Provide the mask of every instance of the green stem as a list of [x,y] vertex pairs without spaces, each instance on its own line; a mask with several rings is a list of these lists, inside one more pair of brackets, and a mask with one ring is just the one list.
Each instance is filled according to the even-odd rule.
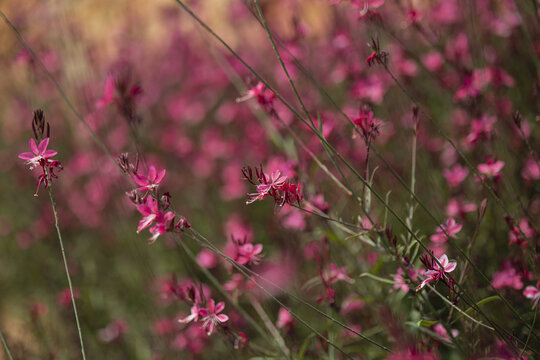
[[1,330],[0,331],[0,338],[4,347],[5,350],[9,359],[10,360],[14,360],[3,334]]
[[78,313],[75,300],[72,283],[67,261],[66,254],[62,237],[61,231],[60,231],[58,215],[56,206],[56,202],[50,184],[50,178],[49,174],[47,170],[45,170],[49,182],[48,191],[54,216],[55,222],[55,226],[57,233],[61,250],[65,272],[70,292],[76,323],[79,340],[80,342],[81,352],[83,360],[86,360],[85,350],[84,345]]

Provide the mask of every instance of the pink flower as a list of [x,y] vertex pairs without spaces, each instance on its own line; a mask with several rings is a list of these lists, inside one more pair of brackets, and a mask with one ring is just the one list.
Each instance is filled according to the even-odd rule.
[[227,321],[228,321],[229,317],[224,314],[218,314],[224,310],[225,306],[224,302],[220,302],[216,305],[213,299],[210,299],[208,303],[207,308],[203,308],[199,310],[199,315],[202,316],[203,326],[208,336],[210,336],[218,325]]
[[504,269],[498,272],[494,273],[492,283],[493,287],[497,289],[506,288],[513,288],[517,290],[523,288],[523,283],[521,279],[521,275],[517,273],[517,271],[507,263],[504,267]]
[[521,172],[521,175],[523,179],[530,181],[535,180],[539,180],[540,178],[540,168],[537,163],[533,157],[529,156],[525,161],[525,165]]
[[143,204],[137,206],[137,210],[144,216],[140,221],[137,229],[137,233],[155,223],[155,225],[149,229],[150,233],[154,236],[148,239],[149,244],[155,242],[160,235],[170,230],[172,220],[174,219],[175,215],[170,211],[166,213],[159,209],[158,201],[149,196],[145,200]]
[[240,264],[244,265],[245,264],[258,264],[260,260],[263,256],[261,253],[263,248],[263,244],[257,244],[253,245],[252,243],[245,243],[237,248],[238,256],[236,261]]
[[32,170],[39,165],[43,165],[43,162],[47,163],[49,159],[56,155],[58,151],[52,150],[47,150],[49,142],[49,138],[47,137],[40,142],[39,146],[37,146],[35,141],[32,137],[29,141],[29,144],[32,152],[25,152],[18,155],[20,159],[26,160],[26,164],[29,165],[31,171]]
[[405,292],[406,294],[409,290],[409,287],[405,281],[403,277],[403,270],[399,267],[396,274],[395,274],[393,279],[395,283],[392,288],[394,290],[400,290]]
[[447,279],[446,273],[450,273],[450,272],[454,271],[458,263],[454,261],[449,261],[447,255],[443,254],[438,260],[439,264],[433,261],[432,268],[427,271],[424,275],[428,277],[416,288],[416,292],[420,290],[428,283],[434,280],[437,282],[443,279]]
[[271,109],[272,105],[275,95],[271,90],[266,89],[265,85],[261,81],[255,85],[255,86],[248,90],[246,95],[240,98],[236,98],[236,102],[243,102],[256,97],[258,103],[267,111]]
[[350,283],[354,283],[354,280],[347,275],[345,267],[338,267],[336,264],[332,263],[330,264],[329,265],[329,269],[325,270],[323,274],[324,278],[325,278],[327,283],[329,284],[333,284],[339,281],[344,281]]
[[[453,218],[447,219],[445,224],[441,225],[441,227],[437,228],[436,233],[430,237],[430,241],[437,243],[442,243],[448,240],[447,234],[452,238],[462,229],[462,225],[457,223]],[[446,232],[443,232],[443,228],[444,230]]]
[[446,207],[446,214],[449,216],[459,216],[457,215],[463,216],[467,213],[471,212],[475,210],[476,210],[476,205],[473,203],[469,202],[465,202],[465,201],[461,199],[451,198],[448,203]]
[[190,315],[185,318],[181,319],[178,320],[179,323],[188,323],[192,321],[196,321],[195,322],[199,320],[199,316],[201,316],[201,309],[196,303],[191,307],[190,311]]
[[[450,341],[450,337],[447,331],[443,325],[439,323],[435,325],[434,324],[433,329],[437,335],[438,335],[442,338],[448,341]],[[451,330],[452,335],[454,338],[458,336],[459,333],[458,330],[454,329]]]
[[134,174],[134,181],[140,186],[137,190],[141,191],[152,190],[158,187],[160,183],[165,175],[166,171],[167,170],[163,169],[157,172],[155,166],[151,165],[148,170],[147,176],[145,177],[138,174]]
[[257,200],[262,200],[269,195],[272,190],[279,191],[280,189],[286,181],[287,177],[281,175],[281,173],[278,169],[277,171],[273,172],[269,181],[268,176],[264,174],[265,179],[265,183],[259,184],[256,189],[258,193],[247,194],[253,197],[247,201],[246,204],[250,204]]
[[280,308],[278,315],[278,319],[276,323],[276,327],[284,329],[285,331],[289,331],[290,330],[295,326],[296,322],[296,318],[291,315],[285,308]]
[[[527,298],[532,300],[533,304],[533,308],[537,306],[540,300],[540,291],[537,287],[533,286],[528,286],[523,290],[523,295]],[[539,286],[539,284],[536,285]]]
[[96,108],[99,109],[103,108],[113,102],[114,100],[115,81],[113,77],[114,76],[109,75],[106,79],[104,93],[103,97],[95,103]]
[[26,160],[26,164],[29,165],[30,170],[32,170],[38,166],[41,166],[42,170],[42,174],[38,176],[38,180],[35,195],[36,197],[40,186],[43,183],[46,189],[53,178],[58,178],[54,171],[57,169],[62,170],[62,166],[60,162],[56,160],[52,160],[50,159],[58,153],[54,150],[47,150],[49,139],[48,137],[42,140],[38,146],[33,138],[28,141],[32,152],[25,152],[18,155],[20,159]]
[[450,187],[455,187],[459,185],[464,181],[467,176],[468,172],[467,168],[464,167],[458,164],[456,165],[450,169],[445,169],[443,170],[443,174],[447,181]]
[[495,160],[491,158],[487,158],[486,163],[480,164],[479,164],[477,168],[479,173],[483,176],[484,180],[486,178],[492,178],[496,181],[497,180],[501,177],[501,173],[500,173],[505,164],[503,161],[495,161]]
[[248,181],[253,185],[257,185],[256,189],[257,193],[247,194],[252,197],[246,201],[246,204],[250,204],[258,200],[263,200],[269,195],[273,197],[275,204],[282,206],[286,203],[291,204],[296,203],[300,203],[303,199],[301,187],[301,183],[294,184],[289,181],[286,176],[283,176],[279,170],[274,171],[270,177],[264,173],[262,166],[259,168],[255,168],[255,174],[253,173],[253,169],[250,167],[244,167],[242,171],[244,179]]
[[374,140],[379,133],[380,121],[373,117],[373,111],[371,111],[367,108],[359,108],[358,116],[352,120],[355,125],[359,126],[364,137],[367,141]]
[[[57,299],[58,303],[64,307],[68,307],[72,305],[72,301],[71,292],[69,288],[65,288],[58,294]],[[75,299],[79,298],[79,291],[77,288],[73,288],[73,295]]]

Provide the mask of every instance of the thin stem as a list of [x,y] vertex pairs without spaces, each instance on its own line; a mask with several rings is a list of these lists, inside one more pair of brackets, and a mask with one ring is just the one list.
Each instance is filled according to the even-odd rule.
[[289,74],[286,66],[283,61],[267,23],[264,17],[261,9],[259,5],[258,0],[253,0],[259,15],[262,23],[269,39],[271,41],[272,47],[276,55],[292,89],[305,114],[307,119],[310,121],[312,126],[315,126],[313,121],[300,96],[298,92],[294,83]]
[[[276,289],[286,294],[306,306],[347,330],[357,335],[363,339],[384,350],[390,352],[390,350],[384,346],[379,344],[373,340],[358,332],[317,308],[304,300],[293,294],[288,292],[284,289],[270,280],[269,280],[248,268],[238,263],[226,255],[201,234],[196,231],[195,229],[191,228],[191,231],[194,236],[189,237],[191,238],[207,247],[214,252],[235,266],[245,276],[251,281],[257,284],[253,278],[248,273],[270,285]],[[265,288],[260,285],[257,286],[262,287],[266,293]],[[270,296],[272,296],[270,292]]]
[[9,359],[10,360],[14,360],[3,334],[1,330],[0,331],[0,338],[2,342],[4,348],[6,352]]
[[538,310],[538,304],[536,304],[535,309],[535,311],[532,324],[530,329],[524,346],[521,351],[519,355],[520,360],[521,359],[523,354],[527,347],[532,333],[533,331],[537,316]]
[[[227,300],[231,304],[236,308],[239,312],[262,337],[264,339],[271,345],[273,344],[268,340],[267,333],[263,329],[235,300],[225,291],[220,283],[206,268],[202,267],[196,259],[193,253],[185,243],[176,237],[175,238],[176,242],[185,252],[193,263],[196,264],[203,273],[214,286]],[[281,350],[279,343],[276,343],[277,347]],[[283,354],[287,355],[284,351]]]
[[53,194],[52,188],[50,185],[50,178],[49,174],[46,169],[46,175],[49,181],[48,191],[54,216],[55,222],[55,226],[57,233],[61,250],[65,271],[66,276],[70,292],[76,323],[79,340],[80,342],[81,352],[83,360],[86,360],[84,345],[78,313],[75,300],[71,278],[68,265],[61,232],[60,230],[55,198]]

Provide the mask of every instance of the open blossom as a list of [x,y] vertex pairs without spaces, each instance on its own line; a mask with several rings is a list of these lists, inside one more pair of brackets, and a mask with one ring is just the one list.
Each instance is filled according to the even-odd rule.
[[484,179],[489,178],[493,178],[494,180],[498,180],[501,176],[501,171],[505,164],[503,161],[496,161],[491,158],[487,158],[486,163],[480,164],[479,164],[477,168],[479,173],[483,176]]
[[278,314],[278,318],[276,323],[276,327],[279,328],[286,330],[284,331],[288,331],[290,330],[295,326],[296,322],[296,318],[291,315],[290,312],[285,309],[285,308],[281,307]]
[[[352,119],[353,123],[359,127],[366,141],[370,141],[374,140],[379,133],[380,121],[375,118],[373,112],[368,107],[364,107],[359,109],[358,115],[356,118]],[[373,53],[367,61],[370,61],[371,56],[376,53]]]
[[354,283],[354,280],[347,275],[345,267],[338,267],[335,263],[330,263],[328,269],[324,271],[323,276],[328,284],[333,284],[339,281],[344,281],[350,283]]
[[172,220],[175,218],[174,214],[170,211],[166,213],[163,210],[159,209],[158,201],[151,197],[147,197],[144,203],[137,206],[137,210],[144,216],[140,221],[137,229],[137,233],[153,224],[154,224],[149,230],[152,235],[148,240],[149,244],[155,242],[159,236],[166,232],[170,229]]
[[[540,301],[540,291],[537,287],[528,285],[525,289],[524,288],[523,294],[526,298],[531,299],[533,303],[533,308],[537,306]],[[538,285],[536,286],[540,286],[540,281]]]
[[280,174],[282,173],[278,170],[271,174],[271,178],[270,176],[269,180],[267,175],[265,175],[266,180],[265,183],[259,184],[256,189],[258,193],[249,194],[252,198],[247,201],[246,204],[250,204],[257,200],[263,200],[267,196],[273,191],[278,191],[282,188],[288,178]]
[[229,317],[224,314],[218,314],[224,310],[225,306],[224,302],[220,302],[216,305],[213,299],[210,299],[208,303],[206,308],[202,308],[199,310],[199,314],[202,318],[204,328],[208,336],[210,336],[218,325],[227,321],[228,321]]
[[263,248],[263,244],[257,244],[247,243],[242,245],[238,246],[237,251],[238,255],[236,261],[240,264],[244,265],[245,264],[258,264],[260,260],[263,256],[261,253]]
[[32,137],[29,141],[29,145],[32,152],[25,152],[18,155],[19,158],[26,160],[26,164],[29,165],[30,170],[32,170],[38,166],[42,165],[43,162],[47,162],[51,158],[57,154],[57,151],[53,150],[47,150],[49,142],[49,138],[47,137],[41,141],[38,146]]
[[448,218],[445,224],[441,225],[441,227],[437,228],[436,234],[432,235],[430,238],[431,241],[437,243],[442,243],[448,241],[448,236],[452,237],[456,234],[462,229],[462,225],[457,223],[453,218]]
[[271,90],[267,89],[262,82],[258,82],[255,86],[248,90],[246,95],[240,98],[236,98],[236,102],[241,102],[246,101],[253,98],[256,98],[258,103],[267,111],[271,109],[272,105],[275,95]]
[[493,277],[492,284],[496,289],[509,288],[513,288],[517,290],[523,288],[523,283],[520,274],[508,263],[506,263],[501,271],[494,273]]
[[155,167],[151,165],[148,170],[147,176],[145,177],[141,175],[137,174],[134,175],[134,181],[140,186],[137,190],[141,191],[152,190],[158,187],[164,176],[165,176],[166,170],[164,169],[157,171]]
[[457,263],[454,261],[449,261],[447,255],[443,254],[438,260],[440,266],[437,262],[433,262],[428,270],[424,275],[428,277],[417,287],[416,291],[420,290],[426,285],[430,282],[435,280],[437,282],[443,279],[447,279],[446,273],[449,273],[455,270]]
[[443,170],[443,174],[447,181],[450,187],[456,187],[460,185],[465,179],[467,176],[468,172],[467,168],[464,167],[458,164],[453,167],[449,169],[445,169]]
[[286,203],[289,204],[300,203],[303,199],[301,187],[301,183],[296,184],[289,182],[291,181],[278,170],[274,171],[271,176],[266,175],[261,167],[259,168],[255,168],[255,175],[251,167],[244,167],[242,171],[244,179],[256,186],[256,193],[252,193],[248,194],[251,198],[246,201],[246,204],[250,204],[258,200],[262,200],[269,196],[273,197],[275,204],[282,206]]

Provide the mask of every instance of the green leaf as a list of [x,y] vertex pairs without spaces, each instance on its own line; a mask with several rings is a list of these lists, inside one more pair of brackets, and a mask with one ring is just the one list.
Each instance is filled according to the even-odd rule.
[[424,320],[420,320],[416,323],[418,327],[430,327],[438,323],[438,321]]
[[392,280],[374,275],[370,273],[363,273],[358,276],[360,277],[368,277],[372,279],[380,282],[389,284],[393,285],[397,283],[396,282]]
[[299,360],[303,360],[305,353],[306,352],[308,347],[311,340],[312,339],[314,338],[315,334],[311,333],[304,341],[299,351],[297,358]]

